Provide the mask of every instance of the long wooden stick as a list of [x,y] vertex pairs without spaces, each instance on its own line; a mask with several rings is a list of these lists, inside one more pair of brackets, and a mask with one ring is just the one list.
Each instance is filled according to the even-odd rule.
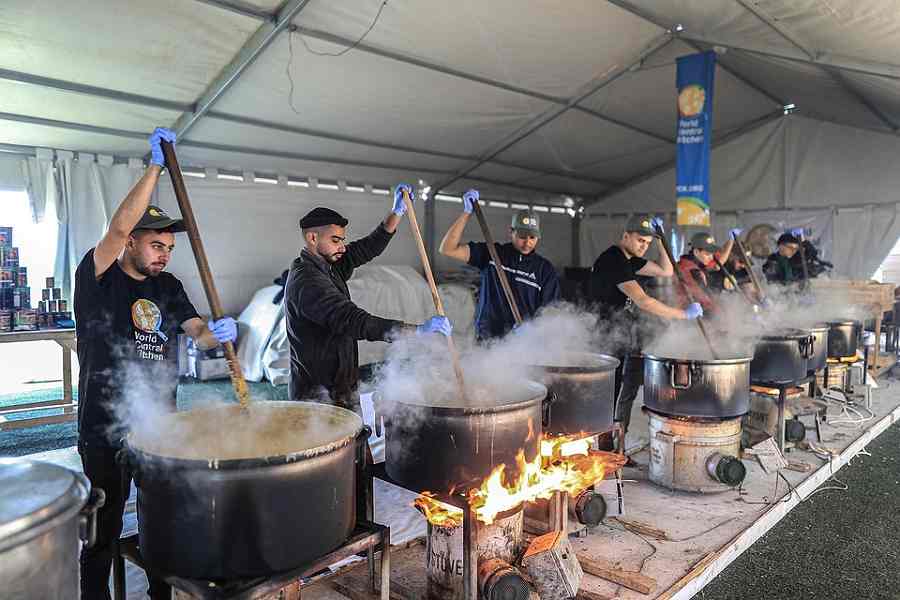
[[505,271],[496,249],[493,237],[490,231],[479,202],[476,200],[473,204],[475,214],[483,234],[489,253],[494,264],[494,269],[499,281],[517,326],[522,324],[523,320],[514,296]]
[[[162,140],[161,145],[176,197],[197,265],[201,280],[210,308],[213,320],[221,319],[224,315],[219,296],[212,276],[196,222],[188,196],[182,173],[179,166],[173,144]],[[223,344],[226,359],[228,363],[232,384],[242,409],[246,409],[249,404],[249,391],[232,341]]]
[[[665,233],[661,227],[657,227],[656,231],[665,252],[675,273],[677,279],[682,287],[690,302],[695,303],[696,299],[685,281],[681,272],[677,266],[668,243],[665,237]],[[716,353],[702,318],[697,318],[695,321],[699,328],[701,333],[707,344],[714,359],[719,359]]]
[[745,264],[753,286],[760,302],[762,302],[765,296],[763,292],[759,281],[753,269],[753,263],[742,242],[737,236],[734,240],[741,256],[740,257]]
[[750,299],[745,290],[741,288],[736,278],[718,258],[713,254],[713,259],[720,269],[732,284],[736,290],[752,307],[756,304]]
[[[405,188],[402,193],[412,233],[415,240],[437,314],[441,316],[445,316],[444,308],[437,287],[419,227],[412,200]],[[447,336],[447,342],[455,374],[458,381],[462,398],[466,398],[464,380],[458,352],[451,336]]]

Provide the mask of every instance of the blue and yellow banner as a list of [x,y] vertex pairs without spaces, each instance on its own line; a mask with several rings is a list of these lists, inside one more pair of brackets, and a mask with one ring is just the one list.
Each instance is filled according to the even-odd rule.
[[715,52],[708,51],[678,58],[677,65],[676,85],[678,93],[677,104],[678,111],[676,181],[677,225],[710,226],[709,174],[714,78],[716,62]]

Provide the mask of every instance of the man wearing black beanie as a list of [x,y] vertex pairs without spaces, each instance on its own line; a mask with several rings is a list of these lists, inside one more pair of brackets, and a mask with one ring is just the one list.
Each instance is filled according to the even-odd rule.
[[435,316],[419,326],[372,315],[352,303],[346,282],[356,268],[374,259],[385,250],[406,210],[403,195],[404,190],[413,198],[413,188],[407,184],[399,184],[394,191],[394,204],[391,211],[369,236],[345,244],[348,220],[335,211],[324,207],[316,207],[300,220],[304,246],[299,257],[292,263],[286,283],[284,301],[291,367],[290,396],[292,400],[309,400],[325,402],[360,412],[358,389],[358,340],[390,341],[403,332],[451,334],[452,326],[446,317]]

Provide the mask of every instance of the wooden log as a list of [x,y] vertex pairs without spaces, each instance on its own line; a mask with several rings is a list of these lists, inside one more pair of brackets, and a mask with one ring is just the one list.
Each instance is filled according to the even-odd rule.
[[649,594],[656,588],[657,584],[656,580],[638,572],[628,571],[620,569],[605,561],[578,554],[578,559],[584,572],[618,584],[627,588],[645,595]]

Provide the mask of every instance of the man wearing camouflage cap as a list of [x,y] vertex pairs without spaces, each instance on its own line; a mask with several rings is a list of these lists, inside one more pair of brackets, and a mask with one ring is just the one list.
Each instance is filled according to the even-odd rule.
[[[723,247],[719,247],[711,233],[707,232],[699,232],[690,237],[690,252],[681,257],[676,266],[681,273],[686,286],[694,297],[707,312],[715,309],[714,295],[726,289],[725,276],[718,265],[724,264],[729,260],[734,243],[733,239],[741,233],[741,229],[733,229],[730,233],[729,239]],[[679,291],[683,307],[690,302],[684,290],[679,285]]]
[[[513,215],[509,232],[510,242],[503,244],[495,243],[496,250],[508,279],[519,310],[524,320],[533,317],[542,307],[560,299],[560,287],[558,275],[551,262],[535,251],[541,237],[539,217],[531,211],[521,210]],[[503,336],[513,328],[515,321],[494,269],[487,244],[483,242],[471,242],[461,245],[461,237],[479,196],[478,190],[468,190],[463,197],[463,212],[451,226],[441,242],[440,253],[480,269],[481,283],[475,322],[476,335],[479,340],[484,341]]]

